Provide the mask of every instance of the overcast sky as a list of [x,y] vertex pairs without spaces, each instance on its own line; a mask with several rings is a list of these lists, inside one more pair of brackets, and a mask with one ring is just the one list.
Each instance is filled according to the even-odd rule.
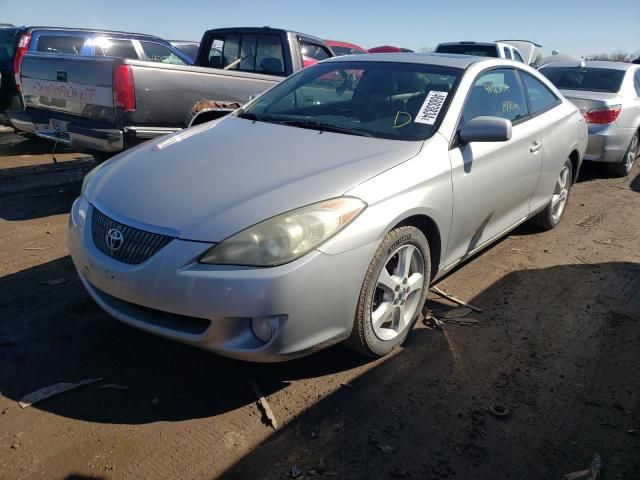
[[423,47],[433,48],[438,42],[464,40],[490,41],[500,39],[526,39],[542,43],[545,55],[555,49],[577,55],[616,51],[640,52],[640,0],[614,0],[609,2],[589,0],[540,0],[532,2],[509,2],[468,0],[431,2],[424,0],[392,1],[336,0],[295,1],[283,0],[261,1],[237,0],[232,2],[195,0],[146,2],[131,0],[112,0],[100,2],[69,0],[61,3],[41,0],[20,1],[0,0],[0,22],[9,22],[20,25],[46,25],[102,28],[154,34],[167,39],[199,40],[206,28],[266,25],[294,30],[324,38],[343,40],[359,44],[366,48],[387,44],[418,50]]

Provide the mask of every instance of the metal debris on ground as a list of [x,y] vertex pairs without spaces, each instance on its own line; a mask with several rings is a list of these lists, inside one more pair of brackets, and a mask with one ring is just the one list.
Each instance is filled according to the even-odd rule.
[[297,465],[293,465],[290,469],[290,470],[289,474],[291,478],[297,478],[302,475],[303,471]]
[[269,422],[271,427],[275,430],[279,429],[278,428],[278,424],[275,416],[268,403],[266,399],[262,393],[257,383],[254,379],[249,379],[249,384],[253,390],[255,395],[257,398],[259,406]]
[[103,378],[92,378],[73,383],[68,383],[64,382],[45,387],[30,393],[25,396],[20,400],[19,405],[23,409],[43,400],[79,387],[98,382],[103,380]]
[[452,302],[464,307],[467,307],[479,313],[482,313],[482,309],[478,307],[463,301],[445,292],[437,287],[434,286],[429,289],[438,295],[451,301]]
[[24,250],[44,250],[52,248],[49,246],[44,246],[46,247],[25,247]]
[[385,454],[390,454],[395,452],[396,448],[390,445],[380,441],[373,437],[370,438],[370,443],[374,446],[380,451]]
[[443,322],[436,317],[430,313],[428,313],[423,316],[423,320],[422,323],[426,326],[430,327],[431,328],[440,330],[444,329],[444,322]]
[[112,384],[105,384],[98,386],[98,389],[107,389],[120,390],[124,391],[129,389],[129,387],[124,385]]
[[510,415],[510,408],[505,405],[501,403],[497,402],[492,404],[489,408],[489,412],[496,417],[500,418],[504,418]]
[[596,453],[592,462],[588,469],[569,473],[564,475],[563,478],[565,480],[596,480],[599,476],[602,463],[600,455]]
[[61,285],[67,282],[68,281],[64,278],[59,278],[50,280],[42,281],[41,284],[43,285],[52,286],[56,286]]

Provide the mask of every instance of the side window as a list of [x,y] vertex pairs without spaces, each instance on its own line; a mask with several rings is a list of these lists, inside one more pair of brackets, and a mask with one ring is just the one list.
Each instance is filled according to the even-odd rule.
[[139,59],[138,54],[131,40],[117,39],[100,38],[95,40],[95,55],[100,56],[110,56],[131,59]]
[[166,46],[158,43],[145,41],[140,41],[142,48],[147,60],[161,63],[183,65],[186,63]]
[[518,51],[514,49],[513,53],[514,55],[514,59],[522,63],[525,63],[524,60]]
[[635,89],[638,97],[640,97],[640,69],[637,69],[635,75]]
[[519,74],[522,79],[528,94],[532,115],[551,107],[557,103],[558,99],[554,93],[545,85],[540,81],[524,71],[519,71]]
[[300,43],[301,52],[303,56],[316,61],[320,61],[332,56],[326,48],[320,45],[316,44],[303,40],[301,40]]
[[70,54],[79,55],[85,41],[83,37],[56,35],[43,35],[38,37],[37,50],[38,52]]
[[503,118],[513,121],[528,115],[527,107],[523,91],[513,69],[495,69],[480,75],[474,83],[462,113],[462,122],[466,122],[478,116],[491,116]]
[[513,59],[511,52],[511,49],[507,47],[504,47],[504,52],[506,60],[507,59]]

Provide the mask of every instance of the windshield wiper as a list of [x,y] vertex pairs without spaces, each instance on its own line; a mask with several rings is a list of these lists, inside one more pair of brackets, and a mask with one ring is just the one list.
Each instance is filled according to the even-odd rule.
[[269,120],[262,116],[251,112],[245,112],[243,111],[237,115],[237,117],[249,120],[258,121],[268,122]]
[[278,123],[285,125],[330,132],[337,133],[341,133],[362,136],[369,137],[373,137],[372,133],[359,129],[324,123],[311,120],[297,119],[295,120],[280,120]]

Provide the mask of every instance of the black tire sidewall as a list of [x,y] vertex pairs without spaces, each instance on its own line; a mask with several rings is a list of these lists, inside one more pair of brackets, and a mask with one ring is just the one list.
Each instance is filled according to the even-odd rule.
[[[374,266],[365,279],[361,295],[365,295],[364,303],[360,304],[360,310],[355,317],[361,320],[362,339],[370,353],[375,356],[384,356],[403,343],[406,337],[420,315],[428,292],[428,287],[431,271],[431,262],[429,244],[423,233],[415,227],[400,227],[388,233],[381,243],[372,262],[376,262]],[[412,245],[419,249],[425,262],[425,285],[414,318],[408,324],[403,332],[391,340],[382,340],[374,332],[371,319],[371,307],[378,277],[393,252],[404,245]]]

